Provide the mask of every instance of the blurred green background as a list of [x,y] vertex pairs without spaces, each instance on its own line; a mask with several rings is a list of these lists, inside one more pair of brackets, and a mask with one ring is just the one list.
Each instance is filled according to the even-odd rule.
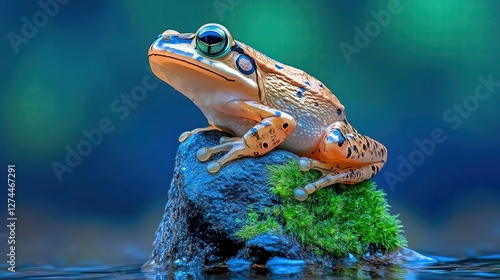
[[[8,162],[16,164],[16,186],[18,264],[43,264],[72,265],[84,262],[115,263],[146,260],[165,205],[180,133],[206,124],[205,118],[189,100],[151,75],[146,54],[150,43],[167,28],[192,33],[208,21],[224,24],[236,39],[283,63],[302,69],[320,80],[331,89],[346,107],[348,119],[355,128],[385,144],[389,151],[389,161],[374,181],[387,192],[393,213],[399,213],[411,248],[424,253],[461,257],[468,255],[497,253],[500,249],[500,166],[499,129],[500,81],[500,2],[463,0],[422,1],[272,1],[226,0],[204,1],[70,1],[43,0],[37,1],[1,1],[0,82],[0,182],[6,182]],[[98,128],[104,118],[115,128],[89,149],[88,154],[58,178],[54,169],[55,162],[66,164],[68,150],[77,149],[86,138],[83,132]],[[143,86],[144,80],[156,87],[146,92],[127,114],[114,112],[112,104],[123,106],[122,95],[129,95]],[[430,139],[435,128],[443,132],[447,139],[426,154],[420,151],[414,140]],[[6,214],[7,184],[0,193],[0,213]],[[0,227],[0,252],[7,252],[5,227]],[[414,167],[402,166],[407,160]],[[377,23],[378,14],[385,22]]]

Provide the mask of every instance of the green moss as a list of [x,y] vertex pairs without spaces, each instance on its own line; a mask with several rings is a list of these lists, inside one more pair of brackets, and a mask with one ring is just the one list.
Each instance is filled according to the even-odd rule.
[[309,196],[307,200],[303,202],[297,201],[294,197],[294,190],[318,179],[322,173],[317,171],[301,172],[295,160],[285,165],[277,165],[269,167],[271,190],[281,198],[282,204],[266,210],[262,213],[257,213],[250,208],[245,224],[238,234],[242,239],[247,240],[261,233],[270,232],[279,232],[281,229],[279,221],[283,224],[285,231],[319,254],[326,253],[339,257],[345,256],[349,253],[360,255],[370,250],[392,251],[407,244],[403,233],[401,224],[396,215],[389,215],[389,206],[385,198],[385,194],[382,190],[378,190],[373,182],[367,181],[354,185],[339,185],[322,189]]
[[256,236],[263,233],[269,233],[282,234],[282,229],[280,225],[275,218],[271,216],[269,209],[267,209],[262,213],[257,213],[251,206],[248,210],[247,217],[246,221],[241,230],[240,230],[235,234],[243,240],[247,240]]

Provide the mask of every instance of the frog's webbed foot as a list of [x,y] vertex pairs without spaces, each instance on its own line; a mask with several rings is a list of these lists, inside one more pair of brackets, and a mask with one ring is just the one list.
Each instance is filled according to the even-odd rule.
[[216,130],[220,130],[219,128],[211,124],[209,126],[202,128],[192,129],[194,130],[183,132],[179,137],[179,142],[183,142],[190,136],[197,133],[204,131]]
[[340,165],[333,166],[334,164],[303,157],[299,159],[299,166],[302,171],[308,171],[312,169],[321,171],[324,174],[316,181],[308,184],[302,188],[296,189],[294,193],[297,200],[302,201],[306,200],[309,195],[322,188],[336,184],[355,184],[370,179],[381,169],[385,162],[374,163],[359,167],[346,167],[340,166],[340,169],[336,169]]

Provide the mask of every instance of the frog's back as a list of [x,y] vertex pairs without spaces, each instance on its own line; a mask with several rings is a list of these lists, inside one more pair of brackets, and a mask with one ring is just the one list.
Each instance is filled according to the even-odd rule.
[[261,101],[266,104],[275,105],[285,102],[290,102],[301,108],[304,109],[309,106],[316,112],[319,110],[323,114],[331,112],[335,120],[339,120],[337,112],[339,108],[343,114],[344,107],[333,93],[323,84],[317,79],[301,70],[276,61],[257,51],[250,47],[238,42],[245,50],[246,54],[253,58],[259,71],[259,89],[261,92]]
[[[273,108],[280,109],[294,117],[297,122],[297,127],[292,135],[287,138],[284,145],[290,147],[289,150],[293,150],[297,147],[303,147],[307,151],[313,149],[321,138],[326,128],[333,123],[337,121],[346,121],[344,111],[344,107],[330,90],[318,80],[310,75],[299,69],[278,62],[247,46],[242,43],[238,42],[244,49],[246,54],[253,58],[258,70],[258,82],[261,102]],[[300,155],[302,151],[293,151]]]

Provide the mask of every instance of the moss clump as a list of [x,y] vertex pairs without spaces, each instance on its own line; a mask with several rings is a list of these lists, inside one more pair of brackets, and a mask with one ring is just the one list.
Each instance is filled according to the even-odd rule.
[[283,224],[286,232],[295,237],[318,254],[327,253],[337,257],[342,257],[350,253],[360,256],[368,251],[376,251],[389,252],[407,245],[398,216],[389,214],[389,206],[385,198],[385,194],[382,190],[378,190],[373,182],[367,181],[354,185],[339,185],[319,190],[313,194],[304,202],[297,201],[294,197],[294,190],[318,179],[321,175],[319,171],[301,172],[296,162],[292,161],[285,165],[269,166],[271,190],[281,198],[282,204],[278,207],[266,210],[267,214],[249,211],[247,221],[239,233],[240,237],[246,240],[261,233],[277,231],[279,227],[278,220]]
[[265,209],[263,213],[257,213],[251,206],[247,213],[247,217],[244,227],[235,234],[243,240],[247,240],[256,236],[262,233],[269,233],[282,234],[282,229],[280,225],[275,218],[271,216],[269,209]]

